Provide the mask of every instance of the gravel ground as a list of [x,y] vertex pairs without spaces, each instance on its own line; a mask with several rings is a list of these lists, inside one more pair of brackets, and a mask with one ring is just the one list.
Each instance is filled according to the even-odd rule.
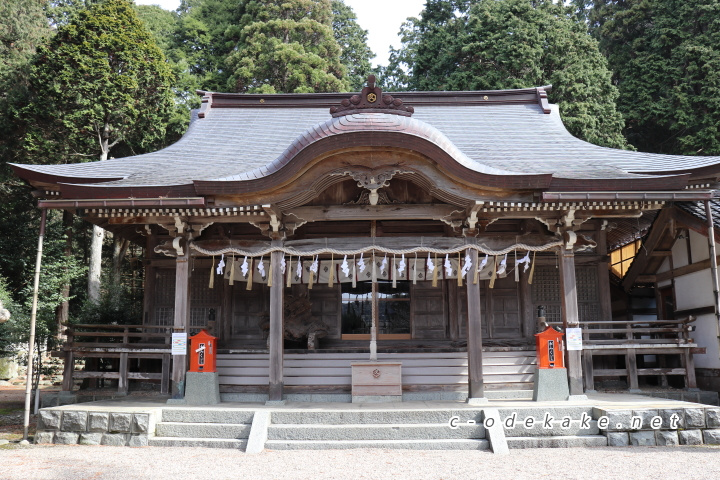
[[198,448],[52,446],[8,447],[0,447],[0,478],[5,479],[193,479],[312,480],[337,479],[407,479],[418,480],[507,478],[512,479],[628,479],[720,479],[720,447],[655,447],[515,450],[505,457],[486,452],[453,451],[449,452],[369,449],[320,451],[268,451],[255,455],[247,455],[239,451]]

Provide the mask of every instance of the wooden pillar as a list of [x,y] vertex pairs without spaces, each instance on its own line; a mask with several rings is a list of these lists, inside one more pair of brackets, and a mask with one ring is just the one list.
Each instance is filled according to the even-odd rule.
[[[720,336],[720,283],[718,279],[718,271],[717,256],[715,240],[714,227],[712,211],[709,200],[705,200],[705,208],[708,232],[708,243],[713,291],[713,299],[716,321],[716,332],[717,336]],[[687,237],[689,240],[689,233]]]
[[[482,322],[481,315],[480,282],[473,284],[472,279],[470,277],[466,283],[468,307],[467,309],[468,319],[467,329],[468,329],[467,349],[468,353],[468,383],[469,389],[468,396],[468,400],[475,399],[480,399],[485,397],[484,393],[482,357]],[[477,266],[478,258],[477,250],[472,249],[470,252],[472,264]]]
[[161,394],[165,395],[169,393],[169,384],[170,370],[171,354],[163,354],[162,358],[161,381]]
[[[178,333],[181,332],[188,332],[187,327],[189,323],[190,309],[190,282],[191,280],[190,251],[186,241],[185,243],[184,252],[176,257],[176,271],[174,317],[174,331]],[[187,355],[174,355],[173,359],[172,374],[171,378],[172,382],[172,394],[173,398],[184,398],[185,376],[187,369]]]
[[[607,230],[597,230],[597,254],[605,256],[605,260],[600,261],[597,266],[598,280],[600,316],[599,320],[606,321],[612,320],[612,304],[610,288],[609,261],[607,247]],[[585,387],[592,389],[592,386]]]
[[[568,249],[563,245],[558,253],[559,261],[559,273],[561,302],[563,325],[565,329],[579,327],[579,314],[577,298],[577,287],[575,271],[574,253],[572,248]],[[583,386],[581,356],[581,351],[577,350],[566,351],[566,366],[568,370],[569,390],[571,395],[583,395]]]
[[156,238],[154,233],[147,236],[145,250],[143,304],[144,315],[143,316],[143,325],[154,325],[154,320],[155,307],[154,302],[156,294],[155,290],[156,278],[156,267],[152,266],[151,262],[152,258],[152,253],[156,243]]
[[[459,308],[458,295],[458,289],[457,282],[451,281],[444,281],[443,284],[447,300],[448,307],[447,312],[448,317],[447,326],[448,337],[453,341],[457,341],[459,337],[458,312]],[[468,277],[472,282],[472,279],[469,275]]]
[[128,352],[121,352],[119,359],[119,372],[118,389],[118,393],[123,395],[127,395],[129,387],[128,380]]
[[65,351],[63,379],[62,391],[68,393],[72,392],[74,385],[74,381],[73,376],[75,364],[74,363],[74,352],[70,349]]
[[269,343],[269,359],[270,363],[269,376],[269,401],[282,401],[283,391],[283,332],[284,328],[283,321],[283,290],[284,286],[283,277],[281,270],[282,252],[274,251],[271,255],[273,282],[270,288],[270,320]]
[[637,354],[636,349],[627,349],[625,357],[626,365],[627,377],[630,391],[635,392],[639,391],[639,382],[637,366]]
[[[523,336],[534,344],[534,336],[537,331],[537,320],[535,315],[535,311],[533,303],[531,286],[528,282],[529,273],[520,272],[519,293],[520,310],[523,332]],[[523,268],[519,266],[515,268]]]

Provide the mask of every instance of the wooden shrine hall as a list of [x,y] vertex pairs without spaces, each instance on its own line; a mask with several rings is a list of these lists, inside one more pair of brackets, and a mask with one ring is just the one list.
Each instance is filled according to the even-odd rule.
[[[41,209],[65,209],[119,236],[145,247],[145,291],[143,328],[193,333],[204,327],[219,338],[218,368],[222,392],[255,392],[280,401],[287,392],[347,392],[350,388],[350,362],[372,358],[401,361],[403,391],[461,391],[471,399],[484,397],[486,389],[514,388],[532,381],[538,309],[551,324],[584,328],[584,339],[593,343],[586,329],[601,329],[614,353],[628,360],[622,372],[636,381],[635,350],[643,335],[633,335],[632,325],[623,322],[621,340],[613,337],[608,238],[675,202],[711,200],[720,174],[720,158],[658,155],[598,147],[575,138],[564,128],[557,106],[547,103],[550,86],[503,91],[383,93],[372,76],[358,94],[237,94],[202,92],[202,107],[194,113],[188,131],[177,143],[153,153],[98,162],[64,165],[13,165],[15,173],[34,187]],[[584,364],[582,350],[566,351],[571,396],[592,389],[593,356]],[[676,337],[653,341],[652,348],[683,348],[684,374],[692,387],[692,340],[680,324]],[[182,396],[186,358],[165,356],[164,370],[171,375],[174,396]],[[66,375],[73,376],[72,357]]]

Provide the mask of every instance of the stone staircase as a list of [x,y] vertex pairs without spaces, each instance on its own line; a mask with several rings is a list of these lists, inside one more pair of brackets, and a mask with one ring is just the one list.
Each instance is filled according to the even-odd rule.
[[[277,409],[264,414],[271,420],[261,427],[263,432],[252,432],[255,437],[261,439],[258,450],[306,450],[368,448],[442,450],[487,450],[608,446],[608,439],[598,429],[597,421],[592,419],[593,407],[526,407],[497,409],[497,416],[505,436],[496,428],[496,436],[491,445],[489,431],[485,428],[486,416],[484,408],[432,409],[329,409],[315,410]],[[156,424],[154,437],[149,437],[149,446],[192,446],[247,449],[255,412],[249,409],[213,408],[163,408],[161,421]]]
[[[462,411],[446,410],[403,410],[285,411],[272,411],[272,421],[268,428],[267,439],[264,447],[271,450],[312,449],[387,448],[438,450],[458,449],[467,450],[487,450],[489,446],[482,422],[482,410],[471,410],[463,409]],[[458,428],[450,429],[449,420],[456,416],[460,416],[466,420],[471,420],[471,425],[466,422],[458,423]]]
[[509,449],[583,447],[607,446],[607,437],[600,433],[596,420],[593,420],[593,407],[540,407],[518,408],[499,408],[499,415],[502,422],[507,444]]
[[155,436],[148,439],[148,446],[184,446],[245,449],[250,431],[254,414],[254,410],[211,408],[179,408],[162,408],[161,420],[155,424]]

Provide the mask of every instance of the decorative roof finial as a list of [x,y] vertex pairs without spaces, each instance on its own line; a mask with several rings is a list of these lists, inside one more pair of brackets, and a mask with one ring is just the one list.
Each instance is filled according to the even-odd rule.
[[411,116],[414,111],[413,107],[404,105],[402,100],[395,98],[388,94],[383,94],[382,89],[376,86],[376,77],[370,74],[367,79],[367,86],[363,88],[360,94],[353,95],[348,99],[342,100],[341,105],[331,107],[330,112],[333,117],[337,117],[361,113],[386,113],[405,116]]

